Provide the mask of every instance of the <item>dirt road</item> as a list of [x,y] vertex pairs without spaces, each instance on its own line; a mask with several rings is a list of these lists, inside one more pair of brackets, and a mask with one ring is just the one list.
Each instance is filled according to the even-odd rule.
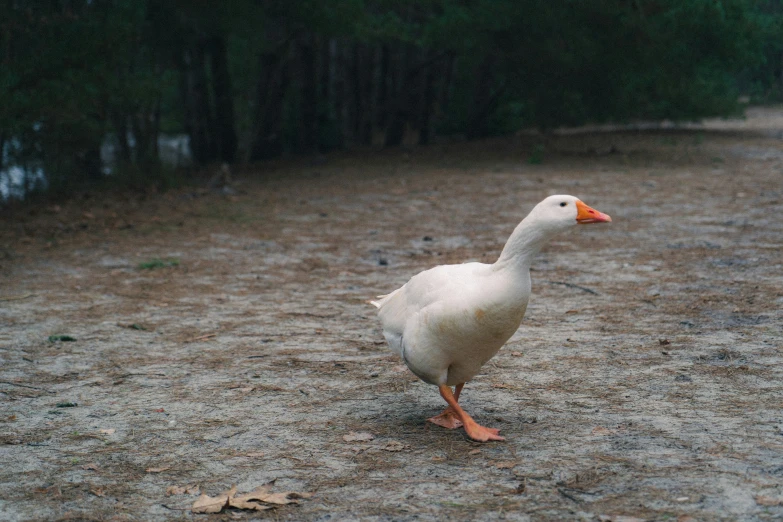
[[[170,520],[174,519],[401,520],[444,518],[455,520],[622,520],[773,520],[783,513],[783,110],[754,108],[744,122],[714,122],[692,129],[567,133],[547,140],[541,165],[526,162],[540,138],[527,136],[406,151],[333,156],[323,165],[279,163],[239,176],[232,193],[189,189],[151,196],[91,196],[0,218],[0,515],[3,520]],[[507,441],[482,445],[423,421],[444,408],[435,388],[417,381],[385,347],[369,298],[396,288],[417,272],[438,264],[494,259],[517,222],[544,196],[568,192],[614,217],[611,226],[579,227],[552,242],[533,267],[533,295],[522,328],[466,389],[460,402],[481,423],[500,428]],[[263,513],[226,509],[219,515],[190,514],[196,494],[167,494],[167,487],[195,485],[212,496],[236,484],[243,493],[276,478],[275,490],[314,494]],[[372,441],[345,441],[350,432],[372,434]]]

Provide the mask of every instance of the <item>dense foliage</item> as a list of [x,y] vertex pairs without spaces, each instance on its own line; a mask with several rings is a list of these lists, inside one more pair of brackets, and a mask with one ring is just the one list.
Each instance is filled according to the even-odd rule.
[[115,172],[159,173],[158,135],[162,132],[187,132],[195,162],[251,162],[284,154],[309,154],[360,145],[394,146],[404,142],[428,143],[434,135],[463,134],[471,138],[528,127],[547,128],[593,122],[667,118],[681,120],[735,112],[739,94],[778,98],[783,87],[783,9],[779,0],[421,0],[191,0],[3,0],[0,10],[0,158],[7,163],[43,165],[53,187],[69,187],[103,178],[100,145],[110,138],[116,151]]

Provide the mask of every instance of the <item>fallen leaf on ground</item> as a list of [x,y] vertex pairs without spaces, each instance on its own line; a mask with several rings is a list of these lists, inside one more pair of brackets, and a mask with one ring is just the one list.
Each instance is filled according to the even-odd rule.
[[375,436],[370,433],[364,432],[349,432],[348,434],[343,436],[343,440],[347,442],[368,441],[374,440]]
[[115,433],[116,429],[112,428],[108,429],[101,429],[100,428],[99,433],[107,435],[111,435]]
[[62,497],[62,493],[59,486],[54,485],[47,488],[35,488],[34,492],[57,498]]
[[236,486],[234,486],[229,490],[224,492],[215,497],[211,497],[204,493],[202,493],[192,506],[191,511],[195,513],[219,513],[223,508],[228,506],[229,500],[232,497],[236,494]]
[[382,449],[387,450],[385,451],[396,452],[401,451],[405,449],[405,445],[401,442],[400,441],[392,440],[387,443]]
[[104,497],[106,493],[103,487],[97,487],[90,490],[90,492],[96,496],[100,497]]
[[591,433],[594,435],[610,435],[615,433],[614,431],[604,427],[600,426],[598,426],[593,429]]
[[515,351],[511,352],[511,354],[512,356],[519,357],[523,355],[523,353],[518,351]]
[[190,494],[198,494],[200,489],[198,485],[187,485],[185,486],[169,486],[166,490],[166,495],[169,496],[173,495]]
[[236,495],[236,486],[214,498],[202,493],[190,510],[195,513],[219,513],[224,507],[232,507],[241,509],[261,511],[271,509],[278,505],[297,503],[299,498],[308,498],[313,495],[309,493],[299,493],[290,491],[275,493],[270,492],[274,481],[256,488],[247,494]]
[[475,449],[468,452],[469,455],[474,455],[482,453],[480,449]]
[[97,471],[99,468],[97,464],[93,463],[89,463],[82,466],[80,467],[85,470],[90,470]]
[[145,471],[148,473],[160,473],[166,471],[170,469],[170,466],[165,466],[163,467],[156,467],[158,468],[153,467],[147,468]]
[[783,499],[780,499],[768,496],[762,495],[758,495],[754,497],[757,504],[764,506],[774,506],[783,505]]

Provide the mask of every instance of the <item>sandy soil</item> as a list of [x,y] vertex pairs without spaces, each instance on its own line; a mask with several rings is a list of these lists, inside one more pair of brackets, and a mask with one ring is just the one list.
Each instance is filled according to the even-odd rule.
[[[627,520],[773,520],[783,516],[783,109],[753,109],[744,122],[710,122],[701,128],[566,133],[547,139],[542,165],[525,161],[542,138],[528,136],[403,151],[330,156],[325,164],[275,163],[238,176],[230,192],[191,188],[159,195],[88,195],[50,207],[18,209],[0,218],[0,515],[3,520],[170,520],[174,519],[387,520]],[[552,243],[533,266],[534,293],[522,328],[463,393],[462,404],[482,423],[500,428],[507,442],[479,444],[423,421],[445,407],[435,388],[417,381],[385,347],[369,297],[394,289],[420,270],[439,264],[476,260],[492,261],[515,225],[537,201],[552,193],[572,193],[615,218],[610,226],[579,227]],[[169,487],[195,484],[212,496],[236,483],[242,493],[276,478],[275,489],[314,493],[299,503],[257,513],[229,509],[218,515],[191,515],[195,494],[166,495]],[[345,441],[350,432],[372,433],[371,441]],[[164,260],[162,268],[139,268],[154,259]],[[69,335],[77,340],[49,342],[51,335]]]

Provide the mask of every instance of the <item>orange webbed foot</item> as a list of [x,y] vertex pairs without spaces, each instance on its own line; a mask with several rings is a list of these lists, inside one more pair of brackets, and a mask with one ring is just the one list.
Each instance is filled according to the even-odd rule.
[[499,435],[499,429],[485,427],[474,423],[473,425],[466,425],[465,430],[468,436],[472,439],[479,442],[496,441],[503,441],[506,439]]
[[461,427],[464,425],[454,410],[449,406],[445,411],[438,415],[427,419],[427,421],[448,429],[456,429]]

